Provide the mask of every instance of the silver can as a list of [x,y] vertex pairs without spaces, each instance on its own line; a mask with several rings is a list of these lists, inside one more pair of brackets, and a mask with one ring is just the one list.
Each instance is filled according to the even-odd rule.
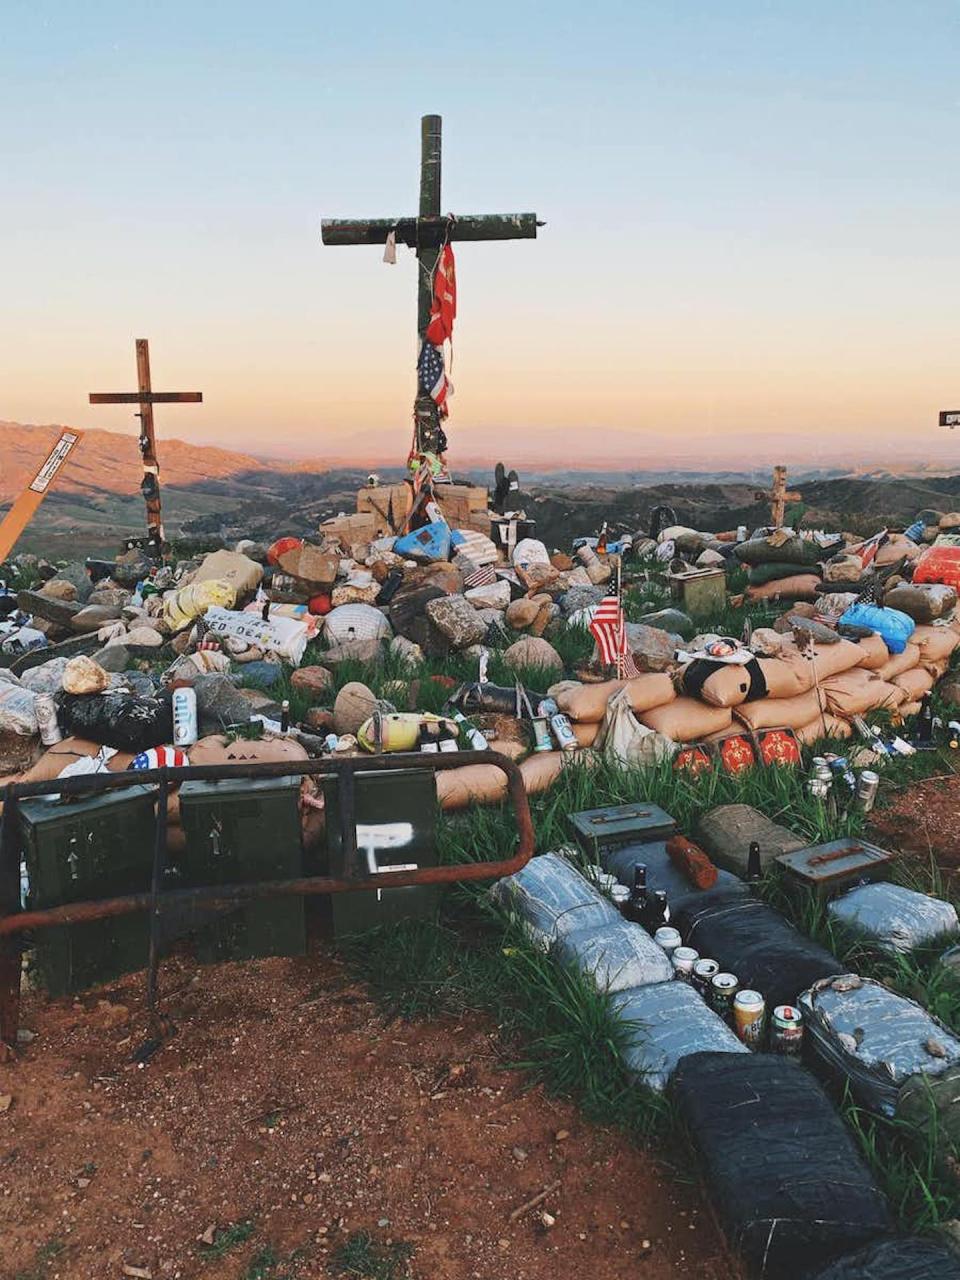
[[654,941],[671,957],[681,944],[681,935],[676,929],[670,926],[662,926],[656,930],[654,937]]
[[675,977],[687,982],[692,982],[694,967],[699,958],[699,953],[693,948],[685,946],[677,946],[671,956]]
[[774,1008],[770,1029],[770,1048],[772,1052],[795,1056],[801,1055],[804,1031],[801,1010],[795,1006],[781,1005]]
[[63,734],[59,727],[55,700],[53,695],[48,693],[37,693],[34,702],[34,708],[38,725],[41,741],[46,746],[51,746],[63,740]]
[[856,799],[858,806],[864,813],[869,813],[874,807],[879,784],[879,776],[875,771],[863,770],[860,774],[857,782]]
[[740,524],[737,529],[737,542],[744,542],[747,540],[748,532],[746,525]]
[[711,958],[701,958],[695,962],[692,978],[692,984],[702,997],[708,999],[713,978],[719,971],[719,963]]
[[712,1007],[717,1014],[729,1023],[733,1020],[734,1001],[739,988],[739,982],[736,976],[727,972],[720,972],[715,974],[711,982],[710,993],[710,1002]]
[[198,716],[196,691],[191,687],[179,687],[174,690],[172,700],[173,732],[173,746],[183,747],[195,744],[198,739]]

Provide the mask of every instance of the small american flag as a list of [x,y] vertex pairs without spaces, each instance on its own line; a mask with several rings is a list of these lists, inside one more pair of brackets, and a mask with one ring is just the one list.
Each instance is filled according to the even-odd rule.
[[600,602],[588,627],[596,642],[602,663],[606,665],[616,665],[618,672],[629,678],[637,676],[639,672],[627,644],[625,619],[619,598],[615,596],[608,596]]
[[861,560],[861,564],[864,569],[868,568],[873,562],[881,546],[889,540],[888,531],[884,529],[863,542],[858,553]]
[[448,416],[449,410],[447,403],[448,396],[452,394],[453,388],[446,375],[442,350],[428,341],[423,341],[418,362],[418,377],[420,387],[423,393],[430,395],[437,405],[441,418]]
[[473,566],[465,572],[463,580],[465,589],[492,586],[496,581],[496,574],[491,564],[481,566]]

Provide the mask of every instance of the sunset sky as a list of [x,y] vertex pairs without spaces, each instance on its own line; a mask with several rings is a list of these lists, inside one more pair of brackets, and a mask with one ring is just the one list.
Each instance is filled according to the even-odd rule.
[[960,10],[954,0],[808,0],[801,4],[701,0],[455,5],[272,3],[5,0],[0,38],[2,305],[0,309],[0,420],[132,428],[130,407],[89,407],[87,392],[135,388],[134,337],[150,338],[155,387],[204,391],[204,404],[158,409],[158,432],[269,455],[402,462],[409,441],[415,355],[415,259],[406,249],[392,268],[375,248],[320,246],[320,216],[391,216],[416,212],[421,113],[444,115],[443,208],[457,213],[535,211],[548,222],[537,240],[458,248],[460,298],[449,431],[454,462],[505,457],[518,463],[670,465],[945,460],[960,438],[936,427],[937,409],[959,408]]

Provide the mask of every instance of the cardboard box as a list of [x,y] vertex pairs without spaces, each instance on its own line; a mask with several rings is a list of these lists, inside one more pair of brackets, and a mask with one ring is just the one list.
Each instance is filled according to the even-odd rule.
[[363,513],[344,515],[331,518],[321,523],[318,532],[325,537],[341,539],[346,547],[356,542],[369,542],[376,538],[392,532],[384,519],[373,513]]
[[373,515],[383,526],[383,534],[398,533],[402,530],[413,505],[413,494],[412,485],[405,482],[395,484],[363,487],[357,493],[357,513]]

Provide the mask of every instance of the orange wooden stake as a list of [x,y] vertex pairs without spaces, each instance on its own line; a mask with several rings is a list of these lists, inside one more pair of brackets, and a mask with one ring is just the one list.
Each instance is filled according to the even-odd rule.
[[0,561],[6,560],[25,528],[30,521],[52,485],[55,478],[71,453],[82,438],[82,432],[75,429],[65,429],[27,488],[15,501],[0,526]]

